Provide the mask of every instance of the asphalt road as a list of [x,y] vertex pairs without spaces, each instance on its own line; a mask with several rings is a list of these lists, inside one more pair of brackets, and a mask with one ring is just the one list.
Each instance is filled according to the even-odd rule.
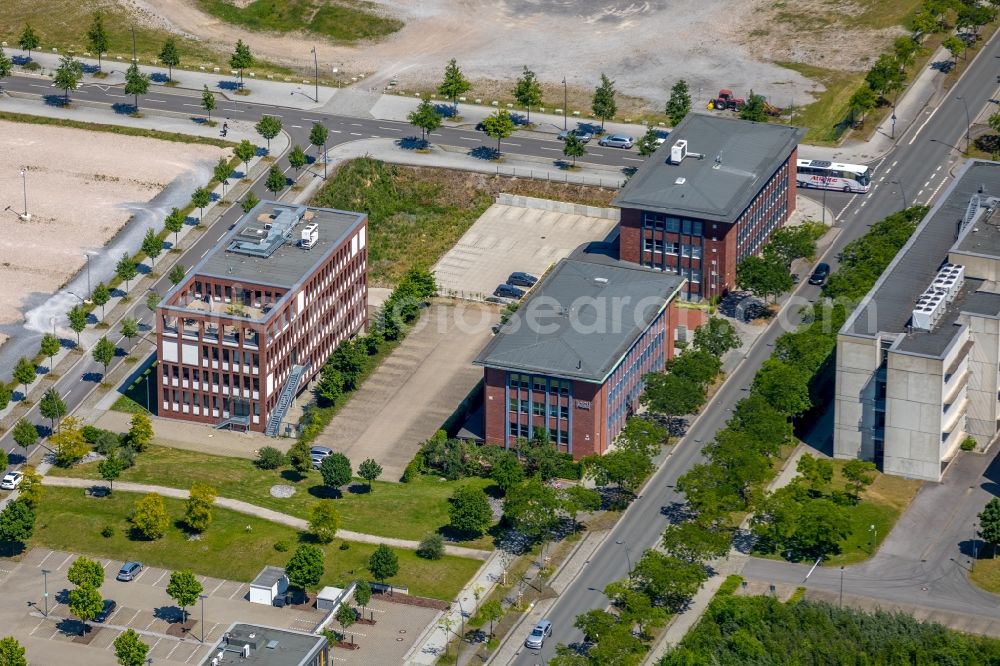
[[[540,652],[522,647],[513,664],[528,666],[549,661],[554,656],[557,643],[570,644],[582,640],[582,633],[572,626],[576,616],[592,608],[606,608],[609,602],[601,591],[610,582],[627,576],[629,565],[646,549],[655,545],[669,522],[662,510],[684,499],[674,488],[677,479],[702,460],[701,449],[725,423],[735,403],[745,395],[757,369],[770,354],[775,340],[789,326],[779,317],[746,352],[745,359],[732,373],[643,491],[642,495],[626,511],[602,546],[595,551],[571,587],[561,595],[547,616],[553,623],[553,634]],[[821,259],[836,267],[836,255],[846,244],[864,234],[871,224],[909,204],[930,202],[949,180],[966,132],[964,103],[955,97],[964,98],[974,119],[1000,92],[995,62],[1000,55],[1000,41],[995,39],[986,46],[948,96],[935,108],[930,108],[900,137],[894,149],[874,164],[874,186],[864,196],[827,192],[826,203],[832,209],[841,232]],[[761,576],[775,575],[774,581],[805,576],[798,566],[774,562],[774,567],[761,572]],[[793,296],[810,302],[818,297],[820,288],[803,283]],[[950,586],[959,595],[972,594],[967,583],[963,587]],[[997,598],[978,592],[978,596],[990,598],[995,607]],[[510,640],[523,641],[525,636],[512,636]],[[776,576],[787,568],[795,572]],[[823,195],[813,192],[809,194],[821,200]],[[913,539],[927,533],[919,530]]]

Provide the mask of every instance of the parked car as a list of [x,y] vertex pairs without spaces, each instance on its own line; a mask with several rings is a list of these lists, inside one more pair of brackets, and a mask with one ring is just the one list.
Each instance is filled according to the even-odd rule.
[[310,454],[312,465],[315,469],[319,469],[324,459],[333,453],[332,449],[328,447],[318,446],[313,446],[310,450]]
[[104,604],[102,610],[94,617],[94,621],[100,623],[104,623],[116,609],[118,604],[113,600],[104,600]]
[[587,130],[581,129],[574,129],[570,130],[564,130],[559,133],[558,137],[561,141],[565,141],[570,135],[574,135],[583,143],[588,143],[593,137],[593,133]]
[[537,282],[538,278],[528,273],[518,271],[510,274],[506,282],[508,285],[530,287],[534,286]]
[[124,582],[128,582],[134,580],[140,574],[143,569],[143,563],[136,561],[126,561],[121,568],[116,577],[116,580]]
[[601,138],[598,143],[602,146],[629,149],[634,145],[634,138],[628,135],[612,134]]
[[515,299],[520,299],[525,295],[525,291],[515,286],[508,284],[500,284],[494,292],[494,295],[504,298]]
[[552,623],[546,619],[539,621],[525,640],[524,645],[530,649],[538,649],[542,648],[545,639],[551,635],[552,631]]
[[814,270],[808,281],[811,285],[823,285],[829,276],[831,271],[829,264],[825,263],[819,263]]
[[0,489],[9,490],[14,490],[20,484],[23,479],[23,473],[15,471],[7,473],[0,482]]

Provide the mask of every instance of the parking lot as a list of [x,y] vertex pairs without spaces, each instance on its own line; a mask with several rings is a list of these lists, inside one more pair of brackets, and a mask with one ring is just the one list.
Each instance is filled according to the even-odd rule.
[[539,276],[555,263],[584,243],[603,240],[612,234],[618,220],[617,211],[573,204],[521,197],[500,196],[499,202],[490,207],[435,266],[434,270],[441,294],[476,300],[480,300],[492,294],[498,285],[505,282],[511,272],[522,271]]
[[[66,604],[70,584],[65,575],[77,554],[35,547],[18,563],[0,558],[0,594],[5,601],[0,606],[0,624],[4,635],[13,635],[25,647],[30,664],[78,663],[115,665],[113,642],[126,628],[133,628],[151,648],[148,656],[157,664],[198,664],[233,622],[246,622],[311,633],[325,614],[312,608],[285,607],[281,609],[247,602],[249,584],[197,575],[205,592],[203,625],[200,605],[188,609],[192,627],[188,634],[179,630],[180,611],[165,590],[171,572],[157,567],[146,567],[132,583],[114,580],[122,561],[93,557],[105,567],[105,581],[100,590],[104,598],[116,600],[117,608],[103,624],[90,623],[91,631],[81,638],[79,621],[73,618]],[[375,613],[376,625],[355,625],[355,641],[371,650],[335,650],[335,661],[358,663],[385,655],[381,663],[397,663],[432,619],[436,611],[399,605],[376,600],[368,610]],[[48,617],[44,617],[46,581],[49,596]]]

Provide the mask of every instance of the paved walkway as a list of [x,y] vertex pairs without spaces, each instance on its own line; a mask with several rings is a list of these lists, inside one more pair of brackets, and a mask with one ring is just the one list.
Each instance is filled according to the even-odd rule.
[[[238,500],[218,496],[214,505],[288,526],[298,530],[308,531],[308,522],[303,519]],[[379,536],[338,529],[337,536],[346,540],[374,544],[384,544],[395,547],[409,549],[416,549],[420,542]],[[128,482],[116,482],[115,487],[124,492],[149,493],[154,492],[166,497],[186,500],[189,495],[188,490]],[[97,486],[108,486],[105,482],[97,480],[47,476],[43,478],[43,485],[76,488],[89,488]],[[482,560],[488,560],[494,552],[445,544],[445,552],[450,555]]]

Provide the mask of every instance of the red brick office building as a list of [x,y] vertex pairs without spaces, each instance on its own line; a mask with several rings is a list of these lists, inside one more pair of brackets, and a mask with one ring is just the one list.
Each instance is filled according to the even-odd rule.
[[689,114],[638,170],[612,203],[621,209],[620,228],[620,259],[682,276],[687,280],[684,297],[694,301],[723,294],[735,284],[737,262],[760,251],[772,232],[784,224],[795,209],[797,146],[805,131],[794,127],[746,121],[714,115]]
[[678,317],[676,299],[686,283],[682,277],[596,255],[578,254],[561,262],[535,287],[518,310],[474,361],[484,367],[484,441],[510,448],[520,438],[530,438],[536,428],[546,429],[555,448],[576,458],[604,453],[623,427],[628,416],[636,411],[646,373],[662,370],[674,351],[673,343]]
[[157,358],[157,405],[161,416],[277,434],[291,402],[316,375],[337,345],[363,330],[367,321],[367,217],[363,214],[263,201],[238,221],[225,237],[188,274],[187,278],[167,293],[156,313]]

